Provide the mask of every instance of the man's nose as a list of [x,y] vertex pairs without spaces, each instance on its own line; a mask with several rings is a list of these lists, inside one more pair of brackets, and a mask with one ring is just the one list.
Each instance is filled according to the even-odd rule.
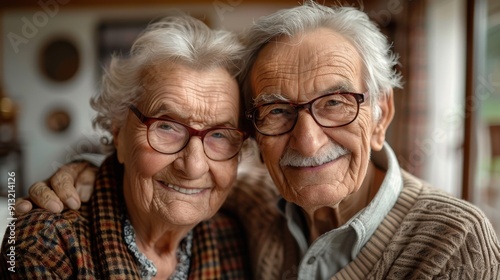
[[328,137],[325,133],[323,127],[316,123],[309,110],[300,110],[298,113],[297,120],[296,124],[294,128],[291,132],[290,147],[299,152],[304,156],[308,156],[311,157],[315,155],[317,151],[321,149],[324,145],[328,143]]

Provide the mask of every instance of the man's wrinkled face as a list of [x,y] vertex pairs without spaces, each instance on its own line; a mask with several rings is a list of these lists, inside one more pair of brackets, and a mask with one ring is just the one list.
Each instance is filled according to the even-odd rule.
[[[358,116],[350,125],[336,128],[325,128],[318,125],[307,110],[300,110],[296,125],[293,130],[281,136],[265,136],[257,133],[256,137],[265,163],[278,189],[285,199],[307,209],[312,210],[327,206],[335,206],[345,198],[359,189],[366,174],[371,148],[379,149],[381,144],[376,131],[377,122],[373,119],[372,109],[366,95],[365,102],[360,105]],[[250,74],[253,97],[262,100],[262,95],[279,95],[294,103],[303,103],[322,95],[332,92],[347,92],[362,93],[366,92],[362,77],[363,65],[359,54],[352,44],[342,36],[328,29],[322,28],[301,34],[292,38],[280,37],[268,43],[260,52]],[[254,105],[259,105],[267,101],[262,101]]]

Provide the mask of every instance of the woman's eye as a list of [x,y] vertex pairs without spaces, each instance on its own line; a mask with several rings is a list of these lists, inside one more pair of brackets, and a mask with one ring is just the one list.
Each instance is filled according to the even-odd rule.
[[163,124],[159,124],[158,127],[159,129],[164,130],[171,130],[172,128],[172,126],[166,123],[161,123]]
[[216,133],[212,133],[211,136],[212,137],[221,139],[219,138],[226,138],[226,135],[224,133],[220,132],[214,132]]

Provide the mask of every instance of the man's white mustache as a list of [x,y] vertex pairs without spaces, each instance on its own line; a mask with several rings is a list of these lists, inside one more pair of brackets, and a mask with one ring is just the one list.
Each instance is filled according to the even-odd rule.
[[329,147],[324,148],[318,152],[318,154],[313,157],[305,157],[296,151],[292,149],[287,149],[284,154],[280,160],[280,166],[303,167],[309,167],[318,166],[327,163],[347,154],[351,153],[349,150],[331,141]]

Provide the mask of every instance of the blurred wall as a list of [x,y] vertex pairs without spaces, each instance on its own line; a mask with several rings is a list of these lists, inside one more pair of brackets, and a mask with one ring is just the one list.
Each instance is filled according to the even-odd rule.
[[428,41],[428,73],[429,89],[426,93],[429,99],[429,121],[427,127],[427,136],[419,141],[422,148],[426,153],[427,158],[423,177],[435,186],[443,189],[457,197],[461,197],[462,171],[462,163],[463,123],[465,80],[465,41],[466,31],[465,0],[441,0],[439,1],[428,1],[427,25]]
[[[66,9],[62,6],[57,6],[58,2],[52,1],[52,6],[39,6],[34,9],[25,9],[5,10],[0,25],[4,26],[2,33],[3,70],[2,77],[4,90],[19,106],[19,136],[23,151],[24,186],[17,192],[21,195],[35,181],[45,179],[64,163],[68,161],[71,155],[92,150],[94,143],[98,143],[99,135],[92,129],[91,120],[94,114],[89,105],[89,99],[98,89],[99,77],[98,46],[96,30],[102,21],[149,20],[160,17],[169,9],[176,8],[205,19],[213,27],[239,31],[247,26],[255,19],[285,6],[287,4],[246,4],[240,1],[235,6],[236,1],[215,1],[211,4],[188,5],[109,8],[92,8]],[[64,82],[54,82],[44,76],[40,70],[40,52],[51,39],[63,36],[75,42],[80,57],[78,70],[72,78]],[[70,125],[66,130],[58,133],[51,132],[47,127],[47,118],[50,110],[64,110],[69,113]]]

